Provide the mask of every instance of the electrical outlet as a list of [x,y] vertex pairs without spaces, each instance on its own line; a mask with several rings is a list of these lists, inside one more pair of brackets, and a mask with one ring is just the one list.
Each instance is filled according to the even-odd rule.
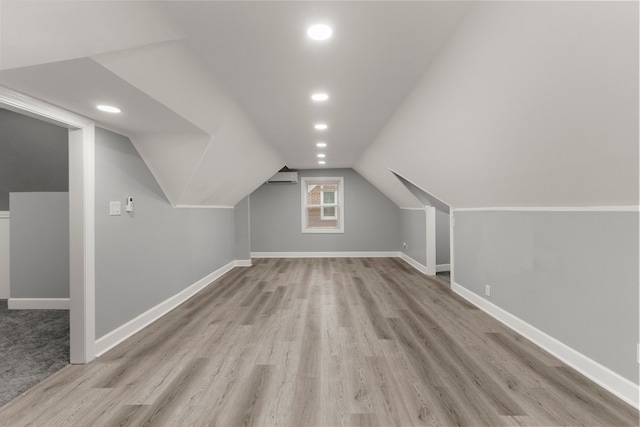
[[640,343],[638,343],[637,346],[637,363],[640,364]]
[[408,249],[408,244],[405,242],[403,242],[403,249],[406,249],[404,250]]
[[486,284],[485,287],[485,294],[488,298],[491,294],[491,289],[490,285]]

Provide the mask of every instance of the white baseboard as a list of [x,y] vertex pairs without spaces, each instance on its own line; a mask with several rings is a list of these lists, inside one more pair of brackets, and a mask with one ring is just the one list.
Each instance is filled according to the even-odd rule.
[[252,266],[252,262],[251,259],[247,259],[249,260],[235,260],[234,263],[236,267],[250,267]]
[[231,262],[203,278],[177,294],[171,297],[121,326],[96,340],[95,345],[95,353],[97,357],[103,354],[123,341],[160,318],[193,296],[206,287],[212,282],[227,273],[237,265],[237,261],[231,261]]
[[427,275],[427,267],[424,265],[415,260],[403,252],[399,253],[401,259],[402,259],[409,264],[414,268],[419,271],[423,274]]
[[436,266],[436,272],[446,272],[451,270],[450,265],[451,264],[439,264],[437,265]]
[[636,408],[639,408],[640,387],[632,382],[554,338],[469,290],[455,282],[450,285],[452,290],[505,325],[519,333],[579,372]]
[[70,310],[70,298],[8,298],[8,309],[39,309]]
[[372,251],[370,252],[251,252],[251,258],[360,258],[379,257],[389,258],[400,257],[399,252],[391,251],[392,252],[376,251]]

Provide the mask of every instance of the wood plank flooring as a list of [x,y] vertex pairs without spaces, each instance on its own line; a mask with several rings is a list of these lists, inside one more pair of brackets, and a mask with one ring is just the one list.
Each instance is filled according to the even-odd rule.
[[415,425],[514,426],[554,426],[567,425],[638,426],[637,411],[451,292],[442,281],[425,277],[399,259],[259,259],[252,267],[235,269],[155,323],[88,365],[67,367],[0,409],[0,425],[147,426],[411,426]]

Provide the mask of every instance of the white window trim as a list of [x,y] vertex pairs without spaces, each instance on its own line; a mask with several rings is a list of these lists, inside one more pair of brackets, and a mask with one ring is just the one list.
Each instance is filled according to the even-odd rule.
[[[333,204],[331,205],[322,205],[321,208],[321,220],[337,220],[338,218],[337,214],[336,213],[339,209],[337,205]],[[328,216],[330,215],[325,215],[325,209],[327,208],[331,208],[331,207],[335,208],[334,213],[334,215]]]
[[[344,233],[344,177],[301,177],[301,232],[307,234],[315,234],[340,233]],[[316,185],[320,181],[332,181],[338,184],[337,197],[338,200],[336,204],[321,204],[320,207],[327,206],[325,207],[334,206],[337,208],[337,218],[328,218],[331,219],[338,219],[339,228],[307,228],[306,224],[307,218],[307,208],[315,205],[306,205],[306,190],[309,185]],[[322,216],[322,208],[321,211],[321,218],[324,219]]]
[[[334,203],[325,203],[324,198],[326,192],[341,193],[337,190],[321,190],[321,206],[320,204],[321,210],[321,220],[337,220],[338,218],[337,211],[338,213],[339,208],[338,204],[334,202]],[[330,215],[325,215],[325,208],[334,206],[334,215],[328,216]],[[334,200],[335,202],[335,194],[334,196]]]

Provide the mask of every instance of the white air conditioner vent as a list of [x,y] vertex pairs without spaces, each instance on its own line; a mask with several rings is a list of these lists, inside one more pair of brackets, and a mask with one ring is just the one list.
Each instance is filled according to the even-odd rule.
[[298,181],[298,172],[278,172],[273,176],[266,181],[270,183],[276,182],[293,183],[297,183]]

